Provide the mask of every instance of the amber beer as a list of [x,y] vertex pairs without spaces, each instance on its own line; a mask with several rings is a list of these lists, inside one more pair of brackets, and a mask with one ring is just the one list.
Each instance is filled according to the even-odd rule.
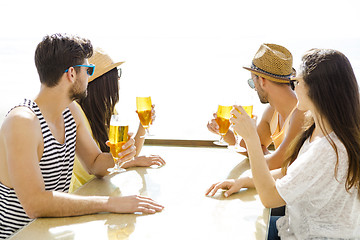
[[[252,115],[253,111],[253,105],[243,106],[244,105],[241,106],[252,119],[253,117],[253,113]],[[241,114],[241,113],[239,110],[238,112]],[[236,132],[235,133],[236,135]]]
[[225,135],[227,132],[230,126],[230,122],[229,119],[228,119],[221,117],[217,117],[216,120],[217,124],[218,122],[219,128],[219,132],[221,135]]
[[151,123],[151,116],[152,106],[151,97],[136,97],[136,101],[137,111],[139,118],[140,121],[143,127],[148,131],[149,126]]
[[137,112],[141,123],[144,128],[148,128],[151,122],[151,110],[142,110],[144,111],[139,111]]
[[242,106],[247,113],[250,117],[251,119],[253,117],[252,112],[253,114],[253,105],[249,105],[247,106]]
[[225,141],[224,142],[224,137],[228,130],[230,126],[230,122],[229,120],[231,116],[230,112],[232,108],[232,106],[227,106],[219,105],[218,107],[216,121],[219,127],[220,140],[217,142],[213,142],[217,145],[227,145]]
[[128,130],[129,126],[127,125],[110,125],[109,133],[110,151],[114,159],[116,165],[118,162],[118,154],[123,150],[122,147],[128,140],[129,138],[128,134]]
[[230,126],[230,122],[229,120],[231,116],[230,112],[232,108],[232,106],[224,106],[220,105],[218,106],[216,122],[218,123],[219,127],[219,133],[223,135],[225,135],[227,132]]

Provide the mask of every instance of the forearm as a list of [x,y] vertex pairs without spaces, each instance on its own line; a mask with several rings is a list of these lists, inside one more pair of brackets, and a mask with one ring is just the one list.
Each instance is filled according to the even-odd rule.
[[234,133],[229,129],[227,133],[225,134],[224,139],[229,145],[235,145],[236,142]]
[[277,151],[274,152],[266,156],[265,157],[268,167],[271,170],[281,168],[282,163],[284,159],[284,154],[283,154],[277,150]]
[[275,181],[270,172],[264,157],[263,152],[261,146],[260,140],[257,134],[253,135],[246,140],[246,144],[248,148],[248,151],[253,179],[254,184],[256,188],[262,202],[265,207],[270,207],[272,204],[272,199],[276,196],[277,192],[275,185]]
[[108,173],[107,169],[110,168],[114,167],[115,164],[112,155],[109,153],[105,153],[103,152],[98,155],[92,165],[90,172],[93,176],[94,175],[99,178],[106,176]]
[[111,212],[109,201],[109,197],[96,196],[79,196],[61,192],[51,191],[45,191],[41,193],[36,195],[35,199],[31,199],[31,204],[27,206],[26,211],[30,218],[47,217],[60,217],[81,215],[90,214],[101,212]]
[[146,132],[142,125],[141,124],[140,122],[137,133],[134,139],[135,139],[136,152],[136,156],[138,156],[140,153],[143,145],[145,141],[145,137],[144,137]]
[[[237,180],[242,182],[242,186],[245,188],[255,188],[253,177],[251,171],[249,172],[247,172]],[[270,173],[273,179],[275,180],[280,178],[284,176],[283,175],[281,171],[281,168],[277,169],[275,169],[270,171]]]

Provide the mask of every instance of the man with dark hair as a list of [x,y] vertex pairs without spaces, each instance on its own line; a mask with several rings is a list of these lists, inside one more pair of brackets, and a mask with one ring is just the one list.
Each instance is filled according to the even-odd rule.
[[[27,99],[9,111],[0,130],[0,238],[6,238],[30,222],[32,218],[43,217],[56,217],[80,215],[101,212],[132,213],[136,212],[151,213],[159,212],[164,208],[152,200],[141,196],[115,197],[93,196],[89,197],[72,195],[67,193],[69,188],[73,167],[76,146],[76,153],[82,163],[90,173],[98,177],[102,177],[108,174],[107,169],[114,166],[114,162],[110,153],[102,153],[85,126],[83,117],[72,101],[86,95],[88,79],[93,73],[96,66],[88,64],[88,58],[92,56],[93,49],[90,41],[79,37],[59,34],[54,34],[43,39],[36,48],[35,61],[41,83],[40,91],[33,101]],[[134,140],[130,139],[124,146],[124,151],[118,154],[122,161],[127,161],[133,158],[135,154]]]

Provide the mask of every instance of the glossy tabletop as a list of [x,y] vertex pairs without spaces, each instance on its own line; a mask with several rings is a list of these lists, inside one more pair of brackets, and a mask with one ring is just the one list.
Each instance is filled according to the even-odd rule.
[[95,179],[80,188],[75,194],[84,195],[98,195],[123,196],[137,194],[147,196],[165,206],[164,211],[152,215],[130,214],[117,214],[103,213],[76,217],[54,218],[40,218],[35,220],[12,237],[11,239],[119,239],[257,239],[266,239],[267,230],[269,219],[269,209],[264,208],[255,189],[244,189],[228,198],[224,198],[222,190],[213,197],[205,197],[205,191],[215,182],[229,178],[236,178],[249,169],[249,160],[239,154],[225,148],[176,147],[144,146],[141,154],[159,154],[167,163],[164,167],[158,168],[130,168],[125,172],[109,176],[102,179]]

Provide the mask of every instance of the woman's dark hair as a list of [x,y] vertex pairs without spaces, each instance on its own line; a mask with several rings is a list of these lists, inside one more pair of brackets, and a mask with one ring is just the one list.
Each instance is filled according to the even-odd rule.
[[109,147],[105,145],[108,138],[108,134],[110,123],[111,116],[114,112],[115,106],[119,99],[119,94],[118,73],[117,68],[115,68],[100,76],[89,83],[87,89],[87,97],[77,101],[82,108],[88,120],[94,137],[103,152],[109,152]]
[[[315,116],[320,120],[320,128],[324,135],[332,146],[337,156],[337,160],[334,172],[336,177],[339,160],[338,152],[334,142],[324,128],[324,119],[328,122],[336,135],[346,148],[348,156],[348,170],[345,185],[347,192],[353,187],[357,188],[360,197],[360,101],[358,84],[351,65],[346,56],[339,51],[327,49],[312,49],[303,56],[300,74],[308,88],[308,95],[311,100],[318,111],[319,116]],[[289,158],[283,163],[283,170],[286,174],[287,167],[297,158],[300,149],[306,139],[310,137],[315,128],[315,124],[313,121],[306,126],[305,131],[296,138],[289,150],[290,154]]]
[[[60,78],[67,68],[76,65],[80,65],[84,63],[84,60],[91,57],[93,53],[93,47],[90,40],[76,36],[64,34],[56,33],[58,34],[49,35],[45,36],[42,41],[37,46],[35,53],[35,63],[39,76],[41,83],[49,87],[52,87],[57,85]],[[77,68],[76,71],[80,71]]]

